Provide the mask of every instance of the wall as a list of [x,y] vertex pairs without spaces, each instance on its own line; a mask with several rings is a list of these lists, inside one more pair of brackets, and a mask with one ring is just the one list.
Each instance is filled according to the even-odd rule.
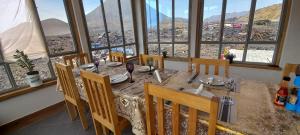
[[40,90],[36,91],[23,95],[19,96],[0,102],[0,125],[2,125],[10,122],[23,117],[37,111],[41,110],[64,100],[63,99],[62,93],[57,92],[56,90],[56,86],[49,86],[51,87],[44,88]]

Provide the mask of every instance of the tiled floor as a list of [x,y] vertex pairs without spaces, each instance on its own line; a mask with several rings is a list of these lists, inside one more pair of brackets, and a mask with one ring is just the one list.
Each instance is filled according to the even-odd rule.
[[[71,120],[68,115],[66,110],[64,110],[60,112],[43,120],[33,123],[14,132],[9,134],[10,135],[95,135],[95,133],[92,121],[90,114],[86,114],[88,118],[89,126],[88,130],[84,130],[78,117],[76,120],[72,121]],[[132,135],[131,128],[127,128],[123,132],[124,135]]]

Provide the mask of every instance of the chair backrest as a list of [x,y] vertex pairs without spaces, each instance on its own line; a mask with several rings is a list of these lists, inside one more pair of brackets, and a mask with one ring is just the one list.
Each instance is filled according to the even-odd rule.
[[80,101],[80,96],[78,90],[76,86],[75,80],[73,75],[71,66],[70,65],[66,65],[61,63],[56,63],[55,65],[59,82],[64,94],[65,99],[69,101],[75,105],[78,103],[76,103],[79,99]]
[[72,66],[70,67],[73,68],[75,67],[73,61],[74,59],[75,61],[79,59],[79,60],[81,64],[86,64],[90,63],[90,61],[88,57],[87,53],[79,53],[81,54],[68,55],[63,57],[64,61],[64,64]]
[[108,128],[112,131],[119,130],[116,128],[121,128],[117,125],[118,123],[118,116],[116,112],[114,101],[114,97],[112,91],[109,76],[103,76],[95,73],[82,70],[81,70],[80,74],[83,81],[84,85],[88,98],[88,100],[91,112],[93,119],[97,121],[103,125],[104,126]]
[[110,51],[109,56],[110,61],[115,61],[125,63],[126,61],[126,59],[124,53],[120,52],[111,52]]
[[[164,100],[171,101],[172,103],[172,135],[179,135],[180,133],[179,129],[181,124],[180,121],[180,105],[184,105],[184,106],[188,107],[188,134],[196,134],[196,128],[198,116],[198,110],[205,112],[209,114],[209,120],[208,135],[215,135],[216,126],[218,109],[219,101],[219,97],[213,97],[212,99],[208,99],[208,98],[187,93],[179,92],[175,90],[147,83],[146,82],[144,88],[146,103],[146,107],[147,129],[148,135],[154,135],[156,134],[161,135],[165,135],[164,122]],[[157,120],[158,134],[155,127],[154,104],[157,105]],[[155,96],[157,103],[155,104],[153,100]]]
[[287,65],[286,63],[283,71],[282,76],[282,77],[286,76],[290,76],[291,73],[295,73],[298,65],[300,64],[293,64],[287,63]]
[[147,62],[148,58],[152,58],[154,62],[154,65],[158,66],[159,69],[164,69],[164,60],[163,56],[155,55],[150,55],[140,54],[139,57],[139,63],[142,65],[147,65]]
[[222,67],[224,68],[224,75],[225,77],[229,77],[229,61],[225,60],[211,59],[195,58],[189,58],[188,72],[192,72],[193,68],[192,70],[192,64],[196,65],[195,66],[196,73],[200,73],[200,65],[205,65],[205,74],[208,75],[209,73],[209,68],[210,66],[214,66],[214,75],[219,75],[219,68]]

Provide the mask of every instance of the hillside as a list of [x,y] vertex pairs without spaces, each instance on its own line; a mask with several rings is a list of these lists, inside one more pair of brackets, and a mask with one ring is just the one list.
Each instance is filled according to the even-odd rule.
[[[263,20],[278,21],[280,17],[282,4],[275,4],[270,6],[258,9],[255,12],[254,20]],[[226,21],[229,22],[248,22],[249,14],[249,12],[247,11],[244,11],[240,12],[226,13]],[[215,15],[210,17],[209,17],[204,20],[204,22],[219,22],[221,17],[221,15]],[[274,12],[275,11],[277,12]]]
[[[256,10],[254,18],[254,20],[266,20],[275,21],[279,21],[279,19],[280,17],[282,4],[276,4]],[[243,16],[236,19],[239,21],[243,21],[248,20],[248,16]]]
[[[105,9],[107,22],[109,22],[109,25],[113,27],[110,28],[114,30],[118,30],[120,26],[119,13],[117,9],[113,8],[105,8],[108,7],[115,7],[115,5],[114,1],[108,1],[108,0],[104,2],[104,7]],[[99,6],[87,14],[86,15],[86,19],[88,26],[89,27],[93,29],[97,28],[95,27],[103,26],[103,22],[102,11],[100,7]],[[130,10],[122,10],[124,24],[124,28],[129,28],[133,24],[129,23],[125,23],[127,22],[131,22],[132,21],[130,16],[126,16],[130,14],[131,14]],[[161,13],[160,14],[160,21],[167,21],[171,19],[171,18]],[[127,2],[123,2],[121,6],[122,6],[123,9],[131,9],[130,5],[131,4]],[[152,8],[149,6],[148,12],[151,14],[156,15],[156,10]],[[157,19],[156,16],[151,16],[148,21],[151,20],[151,22],[156,22]]]
[[51,18],[50,19],[42,20],[41,23],[42,26],[45,34],[45,36],[51,36],[60,35],[69,34],[70,32],[69,26],[68,23],[65,22],[57,19]]

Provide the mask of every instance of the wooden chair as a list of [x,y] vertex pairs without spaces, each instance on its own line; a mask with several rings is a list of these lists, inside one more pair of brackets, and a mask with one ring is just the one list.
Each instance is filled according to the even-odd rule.
[[75,80],[73,75],[72,70],[70,65],[66,65],[58,63],[55,64],[59,80],[60,85],[63,91],[66,105],[69,115],[73,121],[76,118],[78,113],[79,113],[79,115],[83,128],[86,129],[88,128],[88,125],[86,117],[84,113],[84,101],[81,100],[79,92],[75,83]]
[[74,60],[75,60],[79,59],[81,64],[87,64],[92,62],[90,61],[87,54],[85,53],[80,53],[82,54],[68,55],[63,57],[64,61],[64,64],[72,66],[70,67],[73,68],[75,67],[73,61]]
[[[208,99],[208,98],[187,93],[179,92],[175,90],[147,83],[146,82],[144,88],[146,103],[147,135],[154,135],[156,134],[161,135],[165,135],[164,122],[164,100],[171,101],[172,103],[172,135],[179,135],[180,124],[180,105],[184,105],[184,106],[188,107],[188,135],[196,135],[197,111],[199,110],[204,112],[209,113],[209,122],[208,135],[215,135],[216,126],[218,109],[219,101],[219,97],[213,97],[212,99]],[[157,105],[157,114],[158,126],[157,124],[158,129],[155,129],[155,124],[154,107],[154,103],[153,98],[156,97]]]
[[282,76],[282,77],[286,76],[290,76],[291,73],[295,73],[298,65],[300,64],[293,64],[287,63],[287,65],[286,63],[283,71]]
[[109,58],[111,62],[114,61],[125,63],[126,61],[126,59],[124,53],[118,52],[110,52],[109,54]]
[[164,60],[163,56],[155,55],[150,55],[140,54],[139,57],[139,63],[142,65],[147,65],[147,59],[151,57],[152,59],[153,57],[154,65],[155,65],[160,69],[164,69]]
[[195,58],[189,58],[188,72],[192,72],[193,68],[192,70],[192,64],[194,64],[195,65],[196,73],[200,73],[200,65],[205,65],[205,74],[208,75],[209,73],[209,68],[212,64],[214,67],[214,75],[219,75],[219,68],[220,66],[224,67],[224,75],[225,77],[229,77],[229,61],[225,60],[211,59]]
[[115,135],[121,135],[121,131],[127,126],[130,125],[128,121],[122,117],[118,117],[115,106],[114,100],[114,96],[111,88],[109,76],[102,76],[98,74],[82,70],[81,71],[81,77],[83,81],[87,94],[90,108],[93,120],[94,126],[96,130],[96,134],[99,135],[101,134],[101,128],[99,127],[102,127],[104,132],[102,133],[106,134],[107,132],[106,128],[107,128],[112,131]]

